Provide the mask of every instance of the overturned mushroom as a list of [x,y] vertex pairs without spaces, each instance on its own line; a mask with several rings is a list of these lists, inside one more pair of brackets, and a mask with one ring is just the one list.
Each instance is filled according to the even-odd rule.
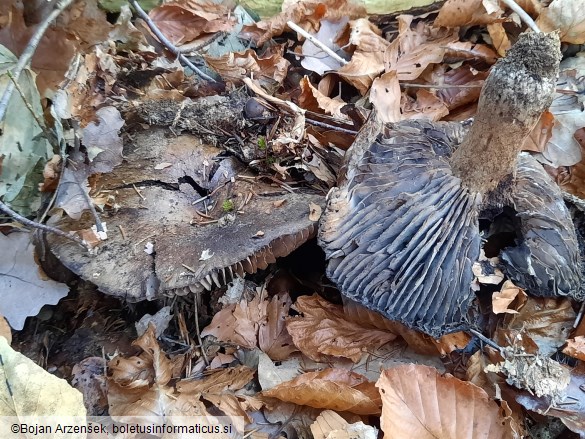
[[386,125],[375,139],[366,135],[358,138],[347,154],[345,172],[338,187],[332,193],[320,228],[319,239],[329,261],[327,273],[345,295],[388,317],[435,336],[470,326],[469,307],[474,296],[471,289],[472,264],[479,258],[481,243],[478,221],[480,217],[494,218],[505,205],[514,208],[520,237],[516,246],[505,249],[502,255],[509,277],[535,295],[582,297],[582,273],[575,230],[559,190],[535,160],[519,152],[524,139],[552,100],[560,58],[558,35],[528,33],[521,36],[506,58],[499,61],[489,75],[481,94],[477,115],[469,132],[463,137],[464,127],[458,124],[411,121]]

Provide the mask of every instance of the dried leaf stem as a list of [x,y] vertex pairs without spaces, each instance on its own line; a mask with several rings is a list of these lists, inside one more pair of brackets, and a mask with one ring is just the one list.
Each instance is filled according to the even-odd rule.
[[212,82],[216,82],[213,78],[204,73],[182,54],[180,50],[169,40],[164,35],[156,25],[141,7],[136,0],[127,0],[137,13],[146,23],[150,29],[155,35],[161,44],[162,44],[175,55],[177,56],[179,60],[205,80]]
[[343,65],[347,64],[348,61],[339,56],[337,53],[313,36],[292,21],[288,21],[287,25],[296,32],[304,37],[316,46],[323,50],[325,52],[337,61]]
[[0,122],[4,119],[10,99],[15,89],[14,82],[17,82],[23,70],[28,66],[41,39],[53,20],[55,20],[59,14],[71,4],[73,0],[62,0],[57,3],[55,8],[38,26],[21,55],[16,65],[12,70],[11,73],[13,81],[8,83],[0,101]]
[[541,31],[537,25],[531,17],[513,0],[502,0],[502,2],[508,6],[513,11],[518,14],[521,20],[536,33],[540,33]]
[[67,233],[63,231],[56,228],[32,221],[22,216],[8,207],[7,205],[0,201],[0,212],[2,212],[14,219],[16,221],[22,224],[31,228],[38,229],[61,236],[65,238],[73,241],[87,249],[89,249],[88,245],[82,240],[76,236]]

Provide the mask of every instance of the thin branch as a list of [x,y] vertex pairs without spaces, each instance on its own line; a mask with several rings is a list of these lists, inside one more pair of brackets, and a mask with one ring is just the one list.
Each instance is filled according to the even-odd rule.
[[456,88],[465,89],[482,88],[484,85],[450,85],[446,84],[442,85],[436,84],[418,84],[404,83],[400,83],[400,86],[406,88],[414,88],[445,89],[449,89]]
[[185,64],[202,78],[211,82],[217,82],[211,77],[204,73],[182,54],[180,50],[169,40],[164,35],[158,28],[148,15],[140,6],[136,0],[127,0],[137,13],[146,23],[150,29],[155,35],[161,44],[162,44],[175,55],[177,56],[179,60]]
[[[57,3],[56,8],[40,23],[21,55],[16,65],[11,72],[15,82],[19,80],[20,75],[30,62],[44,34],[50,25],[52,21],[56,19],[59,14],[71,4],[74,0],[62,0]],[[9,102],[15,88],[13,82],[9,82],[0,101],[0,122],[4,119]]]
[[356,131],[344,128],[318,121],[307,118],[306,118],[305,122],[308,124],[324,128],[327,128],[336,131],[342,132],[348,134],[354,135],[358,133],[358,131]]
[[476,330],[472,328],[471,328],[467,330],[477,337],[482,341],[488,345],[496,349],[500,352],[502,352],[503,348],[501,347],[496,343],[490,339],[489,339],[482,334]]
[[541,31],[537,25],[531,17],[513,0],[502,0],[502,2],[508,6],[513,11],[517,13],[522,21],[536,33],[541,33]]
[[339,56],[337,53],[313,36],[292,21],[288,21],[287,25],[293,30],[304,37],[316,46],[320,48],[337,61],[343,65],[347,64],[348,61]]
[[88,245],[82,240],[76,236],[50,226],[49,226],[32,221],[22,216],[8,207],[7,205],[0,201],[0,212],[2,212],[14,219],[16,221],[22,224],[31,228],[38,229],[61,236],[65,238],[73,241],[87,249],[89,249]]

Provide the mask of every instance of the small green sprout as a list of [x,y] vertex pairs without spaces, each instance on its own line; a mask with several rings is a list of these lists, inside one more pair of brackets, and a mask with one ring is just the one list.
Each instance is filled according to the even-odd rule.
[[222,206],[223,211],[227,213],[228,212],[230,212],[234,210],[234,202],[231,200],[227,199],[223,201]]
[[266,138],[263,136],[259,136],[258,139],[257,144],[258,142],[258,148],[263,151],[266,150],[267,146]]

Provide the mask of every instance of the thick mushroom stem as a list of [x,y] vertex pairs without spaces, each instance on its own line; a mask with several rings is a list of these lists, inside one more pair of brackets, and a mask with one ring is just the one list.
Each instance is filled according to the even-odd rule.
[[525,139],[538,121],[542,113],[550,106],[556,83],[561,56],[558,32],[548,33],[525,33],[520,36],[517,42],[509,51],[506,57],[497,62],[486,81],[481,94],[477,113],[471,130],[451,158],[451,166],[454,174],[461,179],[463,184],[473,192],[486,193],[496,188],[503,179],[514,172],[518,154]]

